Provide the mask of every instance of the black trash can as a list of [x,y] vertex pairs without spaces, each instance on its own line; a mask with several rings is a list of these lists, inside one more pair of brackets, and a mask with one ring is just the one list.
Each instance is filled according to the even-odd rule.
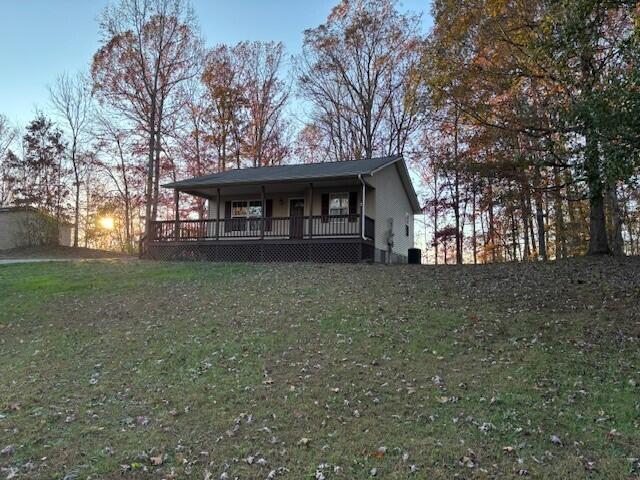
[[408,250],[408,263],[411,264],[421,264],[421,250],[417,248],[411,248],[409,249]]

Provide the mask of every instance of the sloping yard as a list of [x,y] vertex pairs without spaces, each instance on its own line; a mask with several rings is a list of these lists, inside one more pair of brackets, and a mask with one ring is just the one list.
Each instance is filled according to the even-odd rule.
[[640,478],[640,260],[596,259],[540,265],[502,265],[478,267],[425,267],[177,264],[114,260],[0,266],[0,478],[166,478],[227,479],[504,478]]

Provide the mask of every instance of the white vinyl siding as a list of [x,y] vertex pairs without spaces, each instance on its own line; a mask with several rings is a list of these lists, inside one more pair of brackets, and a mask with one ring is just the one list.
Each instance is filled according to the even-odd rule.
[[[374,198],[375,206],[375,248],[387,252],[387,233],[391,219],[393,219],[393,244],[392,252],[407,258],[409,248],[414,248],[414,233],[413,210],[406,193],[399,173],[397,164],[392,164],[376,173],[367,181],[376,189]],[[409,236],[406,235],[407,215],[408,215]]]

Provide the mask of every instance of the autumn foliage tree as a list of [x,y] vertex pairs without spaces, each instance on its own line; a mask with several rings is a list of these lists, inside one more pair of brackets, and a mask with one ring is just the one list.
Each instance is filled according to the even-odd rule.
[[[494,206],[497,192],[507,215],[513,215],[512,230],[518,229],[520,233],[510,235],[516,248],[524,237],[525,252],[537,246],[537,256],[544,259],[548,256],[550,232],[555,235],[554,254],[558,258],[569,254],[569,223],[577,227],[578,204],[585,196],[589,206],[589,254],[611,252],[610,239],[621,244],[621,234],[607,234],[607,223],[620,231],[616,191],[620,183],[632,179],[638,168],[638,136],[631,133],[636,120],[631,118],[638,107],[637,12],[633,2],[594,2],[589,0],[539,1],[473,1],[464,3],[442,0],[434,2],[435,25],[423,55],[423,76],[431,101],[446,119],[443,126],[460,114],[463,123],[474,131],[471,146],[485,162],[480,172],[493,183],[485,195],[493,199],[487,204]],[[607,208],[614,222],[606,221]],[[495,221],[489,230],[495,235]],[[516,222],[518,215],[523,221],[521,226]],[[526,199],[517,206],[518,197]],[[516,188],[519,195],[510,194]]]
[[17,136],[17,129],[11,125],[9,121],[4,115],[0,115],[0,206],[3,206],[9,203],[12,182],[9,171],[8,164],[7,154],[12,144]]
[[7,169],[12,179],[12,195],[13,203],[22,206],[29,206],[39,209],[59,221],[64,219],[65,200],[69,192],[65,178],[68,172],[64,164],[65,150],[66,146],[62,136],[62,131],[55,126],[44,114],[40,113],[28,124],[23,139],[23,154],[21,155],[10,150],[7,154]]
[[117,7],[110,7],[105,10],[101,19],[102,45],[93,58],[92,73],[94,88],[103,102],[107,102],[122,113],[135,127],[146,140],[146,156],[145,231],[149,231],[150,222],[156,218],[158,201],[163,127],[166,117],[179,111],[180,105],[175,105],[177,87],[198,74],[201,63],[201,44],[195,19],[191,8],[184,0],[121,0]]

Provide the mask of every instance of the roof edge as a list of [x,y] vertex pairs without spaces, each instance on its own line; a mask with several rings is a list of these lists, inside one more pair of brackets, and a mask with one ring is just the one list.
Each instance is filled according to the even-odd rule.
[[371,173],[371,175],[393,165],[399,165],[398,172],[406,194],[411,205],[414,214],[418,214],[422,213],[419,200],[411,179],[405,159],[402,155],[398,155],[394,160],[381,166]]
[[[332,162],[320,162],[318,163],[333,164],[374,160],[385,160],[384,163],[367,172],[361,172],[360,175],[370,175],[402,159],[402,155],[392,155],[394,156],[365,158],[340,162],[336,161]],[[183,187],[187,188],[191,186],[190,182],[201,177],[203,183],[211,181],[211,186],[216,186],[215,177],[229,171],[225,171],[199,177],[190,178],[164,184],[160,185],[164,188],[179,189]],[[316,178],[330,179],[331,178],[354,178],[359,175],[355,173],[353,174],[345,174],[309,176],[298,177],[301,180],[306,180]],[[245,184],[276,183],[284,180],[276,179],[251,181],[238,181],[228,182],[228,184],[240,185]],[[253,167],[241,170],[264,169],[277,168],[286,165],[271,165],[267,166]],[[303,166],[312,164],[298,163],[293,164],[288,164],[288,166]],[[297,179],[290,177],[285,181],[293,181]],[[225,185],[224,182],[219,185]]]
[[[236,181],[224,184],[219,184],[219,189],[220,188],[235,186],[242,186],[281,183],[307,182],[312,181],[316,178],[320,181],[341,179],[356,178],[361,174],[345,174],[343,175],[315,177],[307,177],[283,179],[274,179],[254,181],[246,181],[240,182]],[[186,190],[180,190],[187,194],[189,189],[205,188],[210,187],[216,188],[218,185],[214,184],[209,186],[203,185],[196,186],[184,185],[180,182],[175,182],[161,185],[161,187],[166,188],[179,189],[182,187]]]

